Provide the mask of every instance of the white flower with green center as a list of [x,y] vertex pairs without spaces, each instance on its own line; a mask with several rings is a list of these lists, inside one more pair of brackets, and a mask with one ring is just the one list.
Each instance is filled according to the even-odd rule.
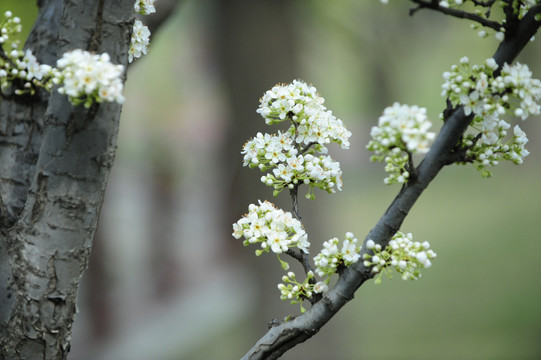
[[420,269],[429,268],[432,264],[431,260],[437,257],[436,253],[430,249],[430,244],[426,241],[422,243],[413,241],[411,233],[405,234],[401,232],[397,232],[392,238],[387,246],[383,249],[379,244],[375,244],[372,240],[367,240],[367,248],[372,250],[373,254],[364,254],[364,266],[371,267],[373,273],[379,274],[375,278],[376,283],[381,283],[381,274],[385,273],[391,278],[392,268],[400,274],[403,280],[415,280],[421,277]]
[[276,208],[272,203],[259,201],[259,205],[251,204],[249,207],[249,212],[233,225],[233,235],[236,239],[245,238],[243,243],[245,246],[258,243],[261,245],[261,249],[256,250],[257,255],[271,251],[277,254],[285,253],[289,248],[296,247],[302,251],[307,252],[310,245],[307,239],[306,233],[302,226],[301,222],[293,217],[291,213]]
[[78,49],[65,53],[57,62],[57,66],[59,71],[55,80],[63,85],[57,89],[59,93],[67,95],[70,102],[76,105],[84,103],[84,107],[88,107],[94,102],[100,102],[105,101],[121,103],[125,100],[122,94],[123,86],[121,78],[124,70],[124,66],[111,63],[109,55],[106,53],[99,55]]
[[349,148],[349,138],[351,134],[343,125],[342,121],[336,118],[324,105],[324,99],[318,95],[316,89],[303,82],[295,80],[290,84],[277,85],[265,93],[260,101],[260,106],[257,110],[269,125],[289,120],[291,124],[287,132],[280,132],[276,135],[258,133],[255,138],[251,139],[244,145],[242,150],[244,167],[257,168],[264,172],[273,171],[261,177],[261,181],[268,186],[275,187],[274,196],[286,188],[292,190],[301,184],[309,184],[309,190],[306,197],[310,199],[315,198],[314,191],[316,187],[331,193],[341,189],[342,185],[340,164],[334,161],[328,156],[324,156],[328,151],[327,144],[335,142],[345,149]]
[[147,53],[149,47],[150,39],[150,32],[147,26],[143,25],[142,21],[135,20],[132,33],[129,51],[128,54],[130,63],[134,60],[139,58],[143,55]]
[[142,15],[148,15],[155,12],[156,10],[154,4],[155,0],[136,0],[134,7],[135,12],[136,12]]
[[352,233],[346,233],[346,239],[344,240],[341,252],[342,253],[342,257],[346,264],[356,263],[360,258],[358,242]]
[[[507,140],[508,130],[511,126],[508,122],[499,118],[507,113],[525,120],[531,115],[541,115],[541,81],[533,78],[531,72],[527,66],[519,63],[512,65],[504,64],[499,75],[495,77],[494,73],[498,68],[496,61],[492,58],[487,59],[483,65],[470,65],[469,59],[465,58],[460,60],[460,65],[453,65],[451,71],[444,73],[443,95],[447,97],[454,106],[463,106],[465,115],[469,115],[473,117],[470,128],[464,137],[461,145],[466,154],[465,162],[470,162],[479,170],[484,178],[492,175],[487,167],[496,165],[502,160],[508,160],[520,165],[529,153],[524,147],[524,143],[517,142],[517,136]],[[475,86],[468,85],[471,81]]]
[[389,175],[384,179],[384,183],[388,184],[397,183],[403,183],[409,179],[409,172],[413,169],[408,169],[408,164],[409,157],[414,154],[424,154],[428,152],[432,143],[435,138],[435,133],[428,131],[432,125],[426,115],[426,109],[415,106],[403,105],[395,102],[391,107],[387,107],[378,121],[378,125],[371,129],[371,139],[367,146],[368,150],[372,151],[376,154],[371,157],[371,161],[387,162],[385,170]]
[[330,276],[336,272],[339,266],[348,266],[356,262],[360,259],[360,255],[361,247],[358,242],[353,233],[349,232],[346,235],[341,247],[339,246],[340,242],[338,238],[331,239],[323,243],[323,248],[318,255],[314,256],[314,262],[317,267],[315,271],[318,275],[322,277],[326,276],[328,278],[324,281],[327,285],[330,280]]

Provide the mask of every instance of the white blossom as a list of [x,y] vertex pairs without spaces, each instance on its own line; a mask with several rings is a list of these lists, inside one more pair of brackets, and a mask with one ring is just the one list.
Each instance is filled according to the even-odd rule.
[[340,164],[325,154],[328,152],[327,145],[333,141],[345,149],[349,148],[349,138],[351,134],[344,126],[341,120],[337,119],[324,105],[324,100],[317,92],[315,88],[301,81],[295,80],[289,84],[280,84],[265,92],[260,101],[260,105],[257,111],[265,120],[268,125],[288,121],[292,123],[287,131],[272,135],[259,133],[245,144],[242,150],[244,166],[256,167],[263,171],[273,170],[260,178],[265,185],[274,187],[276,195],[284,189],[293,189],[300,184],[306,184],[310,186],[306,197],[311,199],[315,198],[314,191],[316,187],[331,193],[342,189],[342,184]]
[[371,140],[367,146],[370,151],[374,151],[375,155],[371,157],[371,161],[386,161],[385,171],[390,174],[383,181],[388,184],[397,183],[404,183],[409,177],[409,172],[407,168],[410,154],[423,154],[429,151],[431,144],[435,137],[435,133],[428,131],[432,125],[426,115],[426,109],[415,106],[402,105],[396,102],[391,107],[387,107],[378,121],[378,126],[372,127],[371,132]]
[[122,103],[125,100],[122,94],[123,84],[121,79],[124,69],[123,65],[116,65],[111,63],[109,55],[106,53],[100,55],[77,49],[65,53],[57,62],[59,73],[56,80],[62,84],[58,89],[59,93],[67,95],[70,101],[75,104],[83,103],[88,107],[94,101],[100,102],[105,101]]
[[134,59],[140,58],[144,54],[146,54],[149,46],[150,38],[150,32],[147,26],[143,25],[142,21],[135,20],[132,33],[129,51],[129,60],[130,64]]
[[134,10],[142,15],[148,15],[155,12],[156,10],[154,4],[155,0],[136,0],[136,1],[134,5]]
[[[436,258],[436,253],[430,249],[430,244],[426,241],[421,243],[413,241],[412,233],[405,234],[401,232],[397,232],[392,238],[387,246],[383,249],[373,249],[374,255],[365,254],[365,259],[363,264],[367,267],[372,266],[372,272],[377,273],[390,272],[391,268],[401,274],[402,279],[406,280],[410,279],[415,280],[421,276],[420,269],[425,268],[429,268],[432,264],[430,260]],[[378,284],[381,280],[381,275],[375,279]]]
[[306,254],[310,245],[307,239],[307,235],[299,220],[295,219],[291,213],[278,209],[271,203],[267,201],[263,202],[259,201],[259,205],[251,204],[249,207],[249,212],[240,219],[237,223],[233,224],[233,235],[236,239],[245,238],[244,245],[260,243],[263,251],[267,252],[271,251],[279,255],[292,247],[297,247]]
[[[469,61],[462,61],[460,66],[454,65],[450,71],[444,73],[445,82],[442,86],[442,95],[448,97],[452,104],[456,106],[462,105],[465,115],[473,115],[471,129],[465,136],[464,145],[467,150],[466,156],[485,177],[492,175],[487,167],[496,165],[502,160],[508,160],[520,165],[529,153],[521,142],[525,136],[514,137],[507,142],[506,137],[511,124],[501,119],[502,115],[509,113],[524,120],[531,115],[541,115],[541,81],[534,79],[528,66],[518,63],[512,65],[504,64],[499,75],[494,77],[494,72],[499,68],[494,58],[489,58],[481,65],[470,66]],[[463,78],[471,79],[475,84],[474,88],[465,85]]]
[[319,281],[321,282],[317,282],[314,286],[314,292],[318,293],[322,293],[327,291],[328,289],[328,285],[323,282]]
[[338,246],[340,242],[338,238],[334,238],[324,242],[323,245],[323,249],[314,258],[314,262],[317,267],[315,271],[319,276],[330,276],[335,273],[339,265],[343,265],[348,266],[356,262],[360,259],[360,253],[361,247],[358,243],[358,241],[352,233],[348,232],[346,235],[341,247]]

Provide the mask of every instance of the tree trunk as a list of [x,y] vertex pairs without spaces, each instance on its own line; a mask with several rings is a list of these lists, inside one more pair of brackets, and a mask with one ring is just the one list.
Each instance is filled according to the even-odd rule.
[[[0,359],[66,359],[70,346],[71,328],[76,312],[76,296],[80,278],[86,268],[109,173],[115,154],[117,133],[121,106],[115,103],[96,103],[88,109],[71,106],[66,97],[54,91],[50,94],[41,92],[35,97],[3,97],[0,108]],[[40,62],[51,64],[64,52],[78,48],[97,53],[109,52],[112,62],[126,66],[133,16],[133,0],[106,0],[76,1],[38,0],[40,12],[25,47],[32,49]]]

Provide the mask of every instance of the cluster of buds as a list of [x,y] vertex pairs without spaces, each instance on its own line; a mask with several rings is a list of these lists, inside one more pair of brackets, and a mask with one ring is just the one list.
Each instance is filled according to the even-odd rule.
[[[259,201],[259,205],[251,204],[248,213],[233,225],[233,236],[237,239],[244,238],[243,243],[245,247],[254,244],[259,244],[260,248],[255,251],[257,256],[271,252],[275,253],[284,270],[289,270],[289,264],[279,256],[293,248],[298,249],[308,255],[310,245],[305,231],[300,221],[294,218],[292,214],[277,208],[271,203],[267,201]],[[342,245],[337,237],[325,242],[322,250],[314,259],[317,276],[326,277],[323,281],[316,281],[314,272],[308,271],[307,276],[302,283],[297,281],[294,273],[290,271],[282,280],[278,287],[281,292],[281,300],[290,300],[294,304],[301,304],[301,311],[305,312],[302,304],[304,300],[311,298],[313,294],[321,293],[327,291],[331,276],[336,273],[340,266],[347,267],[359,260],[361,248],[353,233],[347,232]]]
[[385,184],[404,183],[410,178],[410,168],[412,154],[424,154],[428,152],[431,144],[435,137],[435,133],[427,131],[433,126],[426,116],[426,109],[415,106],[402,105],[398,103],[394,103],[392,107],[387,107],[378,121],[378,126],[374,126],[371,130],[371,139],[366,148],[376,154],[371,157],[371,161],[386,161],[385,171],[389,174],[384,180]]
[[11,11],[4,12],[4,18],[0,24],[0,87],[2,91],[5,91],[15,83],[18,85],[14,91],[16,95],[20,95],[27,94],[34,95],[37,89],[41,87],[49,91],[52,89],[54,79],[57,72],[51,65],[39,64],[36,58],[30,49],[24,51],[20,49],[20,41],[13,37],[22,31],[22,27],[20,23],[20,18],[13,16]]
[[323,244],[323,248],[319,254],[314,257],[314,261],[316,266],[316,273],[322,277],[327,276],[326,284],[329,282],[329,277],[335,273],[336,273],[339,266],[349,266],[359,260],[360,256],[361,247],[358,242],[353,233],[349,232],[345,234],[345,239],[342,243],[341,249],[340,246],[340,242],[338,238],[334,238],[324,242]]
[[462,146],[466,149],[466,162],[472,162],[485,178],[492,174],[486,167],[497,165],[500,160],[508,160],[520,165],[529,153],[524,147],[528,140],[525,134],[519,126],[515,125],[512,138],[508,139],[507,135],[511,125],[500,117],[508,113],[525,120],[531,115],[541,115],[541,106],[538,102],[541,98],[541,81],[532,77],[532,73],[527,66],[519,63],[511,66],[504,64],[499,75],[495,75],[498,66],[493,58],[488,58],[483,65],[471,65],[468,57],[463,57],[458,65],[453,65],[450,71],[443,74],[445,81],[442,87],[442,95],[448,98],[454,106],[463,106],[465,115],[473,115],[470,132],[465,135]]
[[366,243],[367,248],[372,250],[373,255],[367,254],[364,255],[364,266],[368,267],[372,267],[372,272],[378,274],[376,277],[376,283],[381,283],[381,274],[385,273],[390,277],[394,268],[400,274],[403,280],[415,280],[421,277],[420,269],[424,268],[428,268],[432,265],[431,260],[437,256],[435,252],[430,249],[430,244],[426,241],[422,243],[413,241],[411,233],[405,234],[401,232],[397,232],[392,238],[389,243],[384,249],[372,240],[368,240]]
[[288,300],[293,304],[300,304],[301,313],[305,312],[303,305],[304,300],[312,298],[314,294],[322,293],[328,290],[328,287],[326,283],[321,281],[317,282],[312,281],[314,278],[314,274],[312,271],[308,271],[307,275],[304,281],[301,283],[297,281],[295,273],[290,271],[282,277],[282,283],[277,284],[281,294],[281,300]]

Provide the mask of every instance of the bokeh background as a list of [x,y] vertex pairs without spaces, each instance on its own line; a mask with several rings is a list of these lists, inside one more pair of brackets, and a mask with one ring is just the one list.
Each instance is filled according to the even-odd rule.
[[[267,0],[157,0],[157,16],[142,19],[154,28],[150,54],[129,67],[117,157],[111,176],[90,265],[82,280],[70,360],[109,360],[238,359],[266,332],[268,321],[299,313],[298,307],[281,301],[276,286],[283,273],[273,255],[259,257],[231,236],[231,225],[258,199],[268,199],[289,210],[290,200],[285,192],[273,200],[271,190],[259,182],[260,172],[242,167],[241,146],[258,132],[273,132],[255,112],[261,95],[276,83],[302,79],[315,85],[334,114],[353,132],[350,151],[332,147],[331,155],[342,163],[344,190],[334,195],[316,193],[316,201],[301,199],[299,208],[315,254],[323,241],[351,230],[362,240],[398,192],[400,187],[383,185],[383,165],[370,163],[366,149],[370,130],[385,107],[396,101],[426,107],[436,129],[446,101],[439,95],[443,72],[465,55],[476,64],[491,56],[499,43],[492,37],[482,40],[468,22],[425,11],[408,17],[409,1],[392,1],[384,7],[379,1]],[[540,222],[541,126],[538,117],[521,124],[531,140],[524,165],[500,164],[491,179],[484,179],[470,165],[445,168],[418,201],[401,229],[414,234],[414,240],[429,241],[439,257],[417,282],[384,279],[381,285],[364,284],[351,302],[314,337],[284,355],[282,359],[541,359],[541,249]],[[35,1],[1,0],[0,10],[12,9],[28,31],[36,14]],[[529,64],[536,77],[541,77],[540,44],[534,41],[518,59]]]

